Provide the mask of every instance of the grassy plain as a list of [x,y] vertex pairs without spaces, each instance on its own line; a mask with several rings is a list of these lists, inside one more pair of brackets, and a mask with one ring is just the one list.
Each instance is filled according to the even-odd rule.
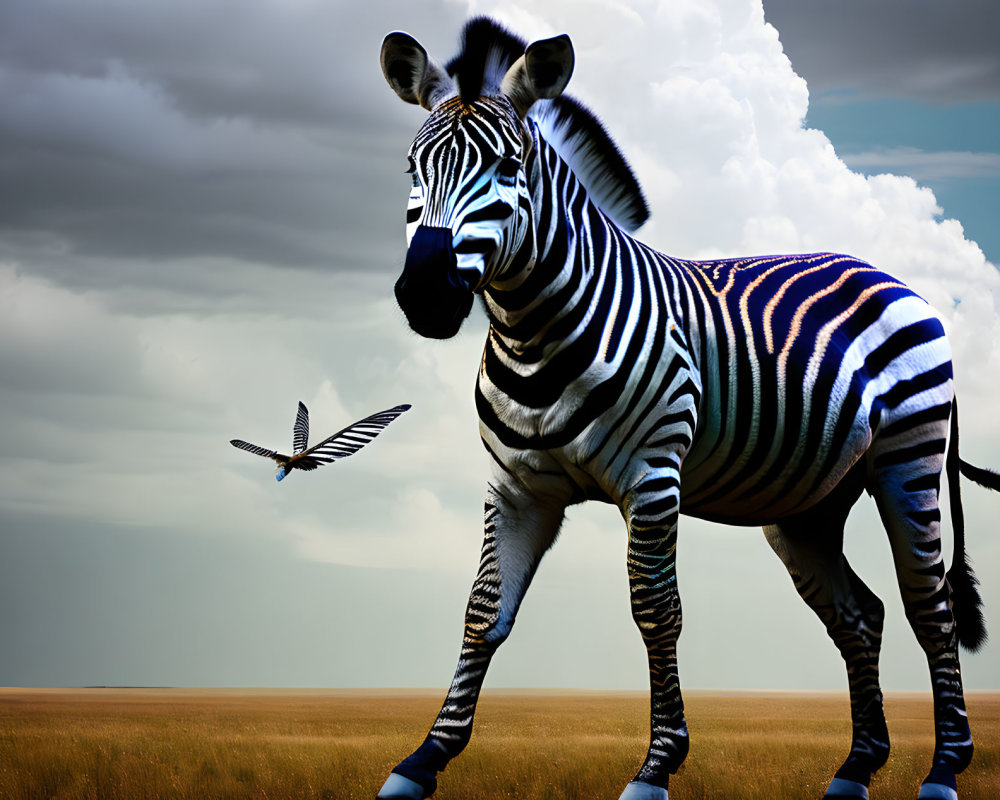
[[[421,741],[440,704],[442,692],[338,691],[50,690],[0,689],[0,799],[18,800],[260,799],[371,800],[393,765]],[[436,798],[443,800],[574,800],[616,797],[641,762],[648,741],[646,697],[637,693],[486,693],[481,700],[475,732],[467,751],[444,772]],[[685,699],[693,746],[688,761],[671,785],[671,800],[767,798],[797,800],[819,797],[846,751],[851,732],[846,695],[760,694],[726,695],[688,692]],[[886,705],[894,752],[871,786],[873,800],[913,800],[934,748],[930,696],[889,695]],[[962,800],[994,800],[1000,796],[1000,695],[973,694],[967,699],[977,745],[976,758],[959,783]]]

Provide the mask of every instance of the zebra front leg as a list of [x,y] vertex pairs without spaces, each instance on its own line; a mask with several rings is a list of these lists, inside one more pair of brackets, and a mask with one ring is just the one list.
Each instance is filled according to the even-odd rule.
[[462,648],[454,678],[443,705],[425,740],[416,751],[394,768],[377,796],[383,800],[419,800],[432,796],[437,786],[437,774],[464,749],[471,735],[477,701],[492,656],[509,634],[521,601],[543,555],[555,539],[563,517],[565,505],[530,496],[512,487],[495,488],[491,486],[485,506],[485,531],[480,567],[467,605]]
[[688,752],[688,732],[684,715],[677,667],[676,646],[682,623],[681,606],[676,580],[675,560],[679,498],[679,479],[676,473],[648,477],[632,491],[626,503],[629,540],[627,561],[632,614],[647,648],[650,676],[650,745],[644,763],[618,800],[667,800],[668,777],[677,771]]

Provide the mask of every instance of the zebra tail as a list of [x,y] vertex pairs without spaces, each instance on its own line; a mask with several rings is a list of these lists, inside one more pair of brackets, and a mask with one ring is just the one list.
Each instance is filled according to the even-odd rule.
[[951,420],[951,433],[946,465],[954,540],[952,567],[946,574],[952,593],[952,608],[956,623],[959,643],[969,652],[976,652],[986,643],[987,636],[981,596],[977,588],[979,582],[974,574],[965,546],[964,513],[962,506],[960,484],[960,473],[988,488],[1000,491],[1000,476],[990,471],[971,466],[959,458],[959,438],[957,401],[954,402]]
[[960,470],[962,475],[983,487],[995,491],[1000,491],[1000,474],[990,469],[976,467],[960,459],[959,464]]

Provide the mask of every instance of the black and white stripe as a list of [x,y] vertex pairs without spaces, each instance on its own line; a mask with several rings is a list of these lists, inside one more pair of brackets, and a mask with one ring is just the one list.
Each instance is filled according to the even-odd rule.
[[352,455],[373,440],[391,422],[411,407],[407,403],[374,414],[350,425],[311,447],[307,447],[309,431],[308,408],[299,401],[293,431],[293,455],[289,456],[238,439],[230,440],[233,446],[251,453],[274,460],[278,465],[278,481],[294,469],[311,471],[324,464]]

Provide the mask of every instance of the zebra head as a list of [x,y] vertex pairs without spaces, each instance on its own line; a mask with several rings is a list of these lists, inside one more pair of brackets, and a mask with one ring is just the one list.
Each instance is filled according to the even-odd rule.
[[[424,48],[410,35],[396,31],[385,38],[380,60],[386,80],[402,100],[422,106],[431,113],[415,138],[408,155],[412,182],[407,215],[408,248],[404,268],[395,286],[395,295],[412,329],[423,336],[444,339],[456,335],[472,306],[473,296],[504,275],[528,265],[536,254],[529,177],[533,140],[524,118],[536,100],[559,97],[571,76],[574,60],[570,39],[564,35],[527,45],[510,33],[497,37],[496,24],[484,19],[466,26],[463,52],[444,69],[429,58]],[[477,44],[477,30],[490,36]]]

